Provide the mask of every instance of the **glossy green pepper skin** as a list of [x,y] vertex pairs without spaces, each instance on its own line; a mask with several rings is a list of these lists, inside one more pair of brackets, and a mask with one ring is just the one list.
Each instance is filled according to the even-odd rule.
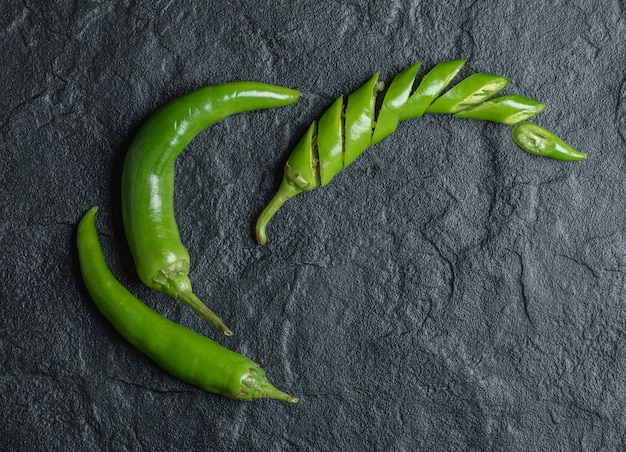
[[153,114],[140,129],[131,144],[126,157],[122,174],[122,209],[124,228],[140,279],[148,286],[184,302],[200,315],[228,335],[232,334],[226,325],[193,294],[188,275],[191,257],[181,241],[174,214],[174,171],[176,158],[194,137],[210,126],[234,114],[255,110],[286,106],[298,100],[300,93],[287,88],[255,82],[235,82],[202,88],[175,99]]
[[514,127],[512,133],[514,141],[523,149],[527,152],[557,160],[566,161],[578,161],[583,160],[588,156],[584,153],[576,150],[566,143],[558,136],[542,127],[530,122],[523,122]]
[[77,246],[81,272],[87,289],[98,308],[122,336],[135,347],[173,376],[210,392],[234,399],[246,401],[267,398],[296,403],[298,399],[275,388],[267,379],[264,372],[257,363],[220,345],[215,342],[163,317],[140,301],[118,282],[108,268],[99,242],[95,225],[96,205],[88,210],[79,223],[77,233]]
[[500,123],[507,125],[513,125],[525,120],[538,114],[546,108],[547,104],[530,99],[517,94],[513,94],[487,100],[479,104],[464,110],[459,111],[453,115],[462,118],[477,119]]
[[318,125],[317,143],[319,166],[319,173],[320,181],[323,186],[327,185],[332,179],[343,167],[343,129],[342,125],[343,121],[343,97],[339,97],[326,111],[319,120]]
[[345,129],[344,144],[345,146],[342,165],[344,168],[352,163],[370,146],[372,130],[376,127],[374,122],[375,114],[375,104],[379,87],[378,81],[379,73],[375,73],[368,81],[355,91],[348,96],[345,111]]
[[377,143],[391,134],[396,130],[399,122],[402,111],[408,100],[411,93],[412,86],[421,63],[418,62],[395,76],[386,92],[380,109],[376,117],[376,121],[372,137],[370,141],[370,146]]
[[482,73],[477,73],[466,78],[438,98],[426,109],[426,113],[437,114],[454,114],[483,102],[487,100],[505,88],[509,82],[506,78],[490,74]]
[[327,185],[337,173],[349,165],[363,152],[395,131],[400,121],[419,117],[425,113],[454,115],[462,117],[510,124],[527,119],[539,113],[545,108],[545,104],[516,95],[489,100],[509,84],[506,78],[490,74],[480,73],[469,76],[445,92],[446,88],[465,64],[465,60],[454,60],[438,64],[424,76],[416,89],[412,92],[420,62],[415,64],[396,75],[386,91],[377,112],[377,97],[380,92],[377,73],[358,89],[347,97],[347,101],[342,97],[338,98],[318,122],[314,122],[292,152],[286,164],[282,181],[276,194],[261,213],[256,224],[256,238],[259,245],[266,242],[266,227],[273,216],[287,200],[303,191],[309,191],[320,185]]
[[466,60],[452,60],[439,63],[428,72],[422,79],[420,83],[408,100],[401,113],[401,120],[416,118],[422,116],[434,100],[440,95],[466,63]]

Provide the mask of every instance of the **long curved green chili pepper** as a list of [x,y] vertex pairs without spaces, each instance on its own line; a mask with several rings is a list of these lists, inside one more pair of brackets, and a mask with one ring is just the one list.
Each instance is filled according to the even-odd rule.
[[208,127],[234,114],[254,110],[284,106],[294,102],[299,98],[300,92],[288,88],[253,82],[235,82],[201,88],[171,101],[151,116],[140,129],[131,144],[123,167],[121,192],[124,228],[140,279],[148,286],[184,302],[204,318],[219,328],[227,335],[232,334],[226,325],[193,294],[188,274],[190,265],[190,255],[182,243],[174,215],[174,170],[176,158],[193,138]]
[[81,272],[87,289],[98,308],[125,339],[172,375],[209,392],[240,400],[252,400],[267,398],[296,403],[299,399],[277,389],[269,382],[260,366],[246,357],[230,350],[213,341],[161,316],[135,297],[117,281],[107,266],[98,238],[95,222],[97,206],[88,210],[79,223],[77,233],[77,243]]
[[411,92],[420,63],[413,65],[395,76],[385,93],[378,112],[376,106],[379,92],[378,73],[350,95],[345,102],[342,96],[336,100],[317,122],[313,122],[286,162],[283,179],[276,194],[261,213],[256,224],[256,237],[259,244],[266,243],[266,226],[274,215],[287,200],[303,191],[310,191],[319,185],[326,186],[336,174],[351,163],[369,147],[383,139],[395,131],[400,121],[419,117],[425,113],[438,114],[452,114],[460,117],[512,124],[528,119],[546,109],[546,104],[516,94],[491,99],[508,85],[508,80],[504,77],[483,73],[474,74],[464,79],[446,92],[441,94],[465,63],[464,59],[440,63],[427,73],[411,95]]
[[560,138],[551,132],[531,122],[523,122],[514,127],[512,133],[514,141],[523,149],[530,153],[562,161],[579,161],[586,159],[586,154],[571,147]]

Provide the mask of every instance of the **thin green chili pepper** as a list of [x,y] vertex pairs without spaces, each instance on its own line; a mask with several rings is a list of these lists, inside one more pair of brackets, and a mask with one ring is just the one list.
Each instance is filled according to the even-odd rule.
[[193,294],[188,275],[191,257],[181,241],[174,214],[174,170],[176,158],[193,138],[208,127],[234,114],[254,110],[284,106],[294,102],[299,98],[300,92],[286,88],[254,82],[235,82],[201,88],[172,101],[153,114],[140,129],[131,144],[125,160],[122,176],[122,207],[124,228],[140,279],[148,286],[183,302],[204,318],[228,335],[232,334],[226,325]]
[[287,200],[303,191],[309,191],[320,185],[327,185],[337,173],[350,164],[369,147],[395,131],[400,121],[418,117],[426,113],[462,115],[464,111],[469,110],[465,117],[507,123],[527,119],[537,114],[545,108],[545,104],[519,96],[494,99],[489,105],[480,109],[483,104],[507,86],[508,80],[502,77],[483,73],[471,75],[446,92],[441,94],[465,63],[462,59],[440,63],[425,75],[415,91],[411,94],[419,64],[414,65],[396,75],[385,93],[380,109],[376,111],[376,99],[380,92],[377,73],[358,89],[348,96],[344,106],[344,97],[338,98],[318,122],[314,121],[287,160],[282,182],[276,194],[261,213],[257,221],[255,232],[258,243],[266,243],[266,226],[274,215]]
[[77,243],[81,272],[87,289],[98,308],[124,338],[169,373],[182,380],[215,394],[246,401],[267,398],[296,403],[298,399],[274,387],[267,379],[263,370],[253,361],[220,345],[215,342],[163,317],[140,301],[118,282],[107,266],[98,238],[95,222],[97,206],[88,210],[78,224]]
[[578,161],[583,160],[588,156],[584,153],[576,150],[566,143],[555,134],[531,122],[523,122],[515,126],[512,131],[512,135],[514,140],[521,148],[530,153],[562,161]]

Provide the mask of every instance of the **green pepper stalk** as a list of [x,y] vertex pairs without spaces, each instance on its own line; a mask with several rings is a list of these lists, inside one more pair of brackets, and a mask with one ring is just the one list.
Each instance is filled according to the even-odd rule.
[[304,191],[309,191],[320,185],[326,186],[337,173],[350,164],[369,147],[380,141],[395,131],[400,121],[419,117],[426,113],[455,115],[459,117],[511,124],[529,119],[545,109],[546,104],[515,94],[493,98],[508,85],[508,79],[491,74],[479,73],[469,76],[442,94],[445,89],[465,64],[465,60],[454,60],[440,63],[425,75],[415,90],[411,93],[420,64],[419,62],[396,75],[384,93],[380,108],[376,109],[377,99],[381,92],[377,73],[361,87],[348,96],[346,102],[342,96],[336,100],[317,122],[313,122],[286,162],[282,181],[276,194],[261,213],[257,221],[255,230],[257,242],[262,245],[267,241],[266,228],[270,220],[287,200]]
[[98,308],[125,339],[171,375],[212,393],[235,399],[247,401],[266,398],[295,403],[298,399],[274,387],[268,380],[262,368],[249,358],[230,350],[209,339],[162,316],[140,301],[118,282],[106,264],[95,227],[96,205],[87,211],[79,223],[77,233],[77,247],[81,271],[85,285]]
[[122,208],[124,228],[140,279],[148,286],[183,302],[204,318],[228,335],[232,334],[229,328],[193,293],[189,278],[190,258],[188,251],[182,244],[174,215],[174,170],[176,158],[193,138],[210,126],[234,114],[254,110],[278,107],[291,104],[299,98],[299,92],[282,87],[253,82],[236,82],[204,87],[173,100],[151,116],[140,129],[130,146],[122,173]]

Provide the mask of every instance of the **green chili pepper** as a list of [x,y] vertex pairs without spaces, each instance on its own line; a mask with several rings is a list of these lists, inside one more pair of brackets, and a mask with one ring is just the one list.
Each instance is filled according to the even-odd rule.
[[147,285],[185,303],[204,318],[219,328],[227,335],[232,334],[223,322],[193,294],[188,275],[191,260],[188,251],[182,244],[174,215],[174,175],[175,159],[195,136],[210,126],[236,113],[288,105],[296,101],[300,93],[291,89],[254,82],[236,82],[202,88],[171,101],[150,117],[138,132],[130,146],[124,165],[122,176],[122,204],[124,228],[140,279]]
[[253,361],[220,345],[215,342],[163,317],[136,298],[117,281],[107,266],[98,238],[95,222],[97,207],[93,206],[80,220],[77,233],[77,243],[81,272],[87,289],[98,308],[124,338],[165,370],[174,376],[209,392],[240,400],[252,400],[267,398],[296,403],[298,399],[275,388],[267,379],[263,370]]
[[450,114],[461,116],[467,111],[465,117],[507,123],[527,119],[537,114],[545,108],[545,104],[515,95],[491,100],[489,105],[482,106],[491,98],[507,86],[508,80],[502,77],[483,73],[471,75],[441,95],[444,90],[464,64],[463,59],[440,63],[425,75],[415,91],[411,94],[419,64],[414,65],[396,75],[386,91],[378,113],[376,108],[379,92],[378,73],[347,97],[344,115],[344,97],[338,98],[316,124],[314,121],[288,158],[281,184],[276,194],[261,213],[256,223],[256,239],[261,244],[266,242],[266,226],[274,215],[287,200],[303,191],[309,191],[320,185],[327,185],[337,173],[350,164],[369,147],[395,131],[400,121],[418,117],[425,113]]
[[577,161],[584,160],[587,156],[585,153],[575,150],[556,135],[549,131],[533,123],[525,122],[516,125],[512,131],[512,135],[515,142],[523,149],[530,153],[562,161]]

